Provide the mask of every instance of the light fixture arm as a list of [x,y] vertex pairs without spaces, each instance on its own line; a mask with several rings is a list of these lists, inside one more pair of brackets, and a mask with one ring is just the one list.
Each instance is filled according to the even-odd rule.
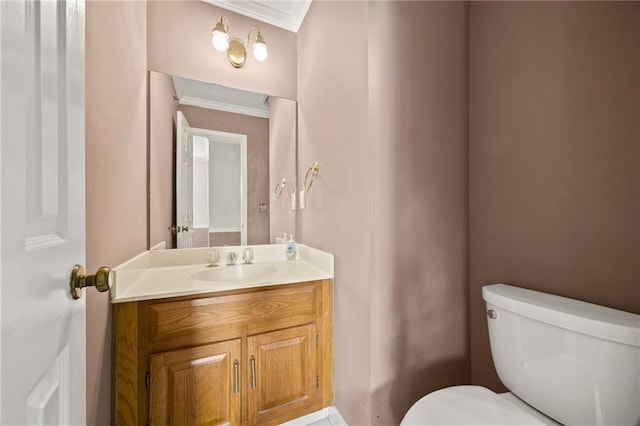
[[[268,55],[267,45],[258,27],[251,27],[249,30],[247,38],[248,38],[248,44],[253,50],[254,57],[260,62],[265,61]],[[254,30],[257,32],[252,39],[252,34]]]
[[228,23],[226,17],[222,16],[219,23],[218,21],[212,30],[212,43],[215,49],[221,52],[225,52],[228,48],[229,40],[228,27]]
[[[226,17],[227,16],[222,15],[220,20],[219,24],[221,24],[224,29],[224,31],[228,33],[228,21]],[[212,30],[212,31],[215,30],[218,25],[218,23],[217,23]]]
[[255,26],[252,26],[249,30],[247,38],[247,44],[248,46],[252,46],[253,44],[253,42],[251,38],[251,34],[253,30],[256,30],[257,32],[257,37],[261,36],[260,30]]

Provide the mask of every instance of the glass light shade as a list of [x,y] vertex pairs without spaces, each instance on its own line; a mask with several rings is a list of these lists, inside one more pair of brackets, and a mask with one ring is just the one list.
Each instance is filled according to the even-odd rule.
[[268,58],[268,53],[267,46],[264,40],[260,34],[258,34],[253,44],[253,53],[255,58],[259,61],[264,61]]
[[212,32],[212,43],[215,49],[221,52],[226,51],[229,45],[229,38],[228,33],[225,29],[222,23],[218,23]]

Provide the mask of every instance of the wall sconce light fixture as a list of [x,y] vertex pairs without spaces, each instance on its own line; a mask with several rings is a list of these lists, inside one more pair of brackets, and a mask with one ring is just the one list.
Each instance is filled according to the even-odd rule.
[[[226,16],[222,16],[220,22],[217,23],[212,30],[212,43],[215,49],[221,52],[226,52],[228,60],[233,67],[237,68],[241,68],[246,64],[247,52],[245,45],[242,40],[235,38],[229,38],[228,23]],[[247,37],[247,43],[253,50],[253,54],[256,59],[261,62],[266,60],[268,56],[267,45],[258,28],[256,27],[251,27]],[[255,29],[255,36],[251,36]]]

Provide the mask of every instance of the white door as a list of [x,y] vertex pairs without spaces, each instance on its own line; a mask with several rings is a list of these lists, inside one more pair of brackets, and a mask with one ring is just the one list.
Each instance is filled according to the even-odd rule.
[[1,66],[0,71],[0,171],[1,175],[0,198],[1,326],[0,343],[2,356],[0,366],[1,384],[0,423],[15,425],[79,425],[85,423],[85,299],[73,300],[69,291],[69,275],[73,265],[85,261],[84,133],[84,0],[69,0],[65,2],[47,1],[0,1]]
[[247,161],[247,135],[201,129],[193,129],[194,133],[207,135],[209,140],[209,194],[210,230],[214,233],[240,233],[240,245],[246,245],[248,232],[247,225],[247,200],[248,196]]
[[177,115],[176,150],[176,219],[177,241],[177,248],[188,248],[192,247],[193,232],[193,135],[191,127],[182,113],[178,110]]

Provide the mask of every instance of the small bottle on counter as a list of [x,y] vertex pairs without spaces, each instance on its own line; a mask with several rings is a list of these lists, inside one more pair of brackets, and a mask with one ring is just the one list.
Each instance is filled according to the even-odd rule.
[[287,259],[292,260],[296,260],[297,256],[297,245],[293,239],[293,235],[291,234],[289,235],[289,239],[287,242],[286,251],[286,255]]

